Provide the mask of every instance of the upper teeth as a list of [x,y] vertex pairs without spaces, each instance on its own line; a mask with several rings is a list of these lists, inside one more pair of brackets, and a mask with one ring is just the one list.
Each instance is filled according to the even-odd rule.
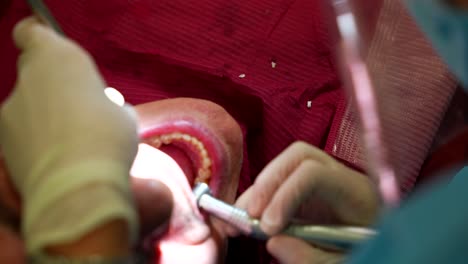
[[177,132],[174,133],[166,134],[158,136],[153,137],[147,141],[151,145],[156,148],[160,148],[164,144],[166,145],[171,143],[176,140],[180,141],[181,140],[189,143],[196,148],[199,154],[200,158],[200,166],[201,166],[198,170],[197,175],[194,182],[206,182],[210,179],[211,175],[211,168],[212,162],[204,145],[199,139],[188,134]]

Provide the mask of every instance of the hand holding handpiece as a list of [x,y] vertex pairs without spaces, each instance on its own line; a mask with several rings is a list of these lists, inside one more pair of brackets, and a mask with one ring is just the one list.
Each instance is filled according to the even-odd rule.
[[[344,226],[308,225],[299,225],[291,224],[279,233],[303,240],[309,243],[333,250],[346,251],[364,241],[373,237],[376,233],[374,230],[362,227]],[[262,231],[259,220],[251,217],[245,210],[236,207],[225,203],[212,196],[208,185],[204,183],[198,183],[193,190],[198,207],[213,216],[229,224],[233,227],[237,229],[245,235],[262,240],[268,240],[271,236]]]

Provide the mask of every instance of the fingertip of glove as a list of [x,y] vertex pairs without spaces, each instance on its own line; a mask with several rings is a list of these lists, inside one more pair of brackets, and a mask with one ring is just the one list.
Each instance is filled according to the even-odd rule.
[[17,47],[24,51],[36,45],[46,42],[45,37],[46,34],[55,34],[51,29],[49,29],[38,20],[38,18],[32,16],[24,19],[17,23],[13,31],[13,38]]
[[269,215],[264,215],[261,219],[260,228],[266,233],[272,235],[277,234],[280,230],[281,224],[279,219],[277,218],[270,217]]

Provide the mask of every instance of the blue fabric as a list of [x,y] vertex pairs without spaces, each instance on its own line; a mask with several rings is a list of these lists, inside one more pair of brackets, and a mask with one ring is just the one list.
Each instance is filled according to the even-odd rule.
[[417,194],[399,209],[388,214],[378,229],[380,233],[377,237],[362,246],[355,251],[349,262],[351,264],[372,264],[376,263],[387,264],[403,264],[468,263],[468,167],[466,167],[456,175],[451,182],[440,183],[436,186]]
[[446,63],[450,69],[458,78],[467,90],[468,84],[468,11],[456,9],[444,4],[444,0],[406,0],[409,9],[419,26],[431,42],[438,53]]

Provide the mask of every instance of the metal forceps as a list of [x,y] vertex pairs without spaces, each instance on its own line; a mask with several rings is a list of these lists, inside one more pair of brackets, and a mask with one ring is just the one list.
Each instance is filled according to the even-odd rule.
[[[341,251],[346,251],[366,240],[372,237],[377,233],[374,230],[365,228],[348,226],[303,225],[297,225],[291,224],[280,233],[301,239],[310,243],[329,249]],[[249,216],[246,211],[223,202],[213,197],[208,185],[204,183],[198,183],[193,190],[194,195],[196,200],[197,206],[207,212],[211,215],[231,225],[241,231],[244,235],[261,240],[266,240],[270,237],[262,231],[260,227],[260,221]]]
[[58,23],[42,0],[27,0],[28,5],[29,5],[34,12],[42,21],[50,26],[58,33],[63,36],[65,36],[64,32],[63,31]]

